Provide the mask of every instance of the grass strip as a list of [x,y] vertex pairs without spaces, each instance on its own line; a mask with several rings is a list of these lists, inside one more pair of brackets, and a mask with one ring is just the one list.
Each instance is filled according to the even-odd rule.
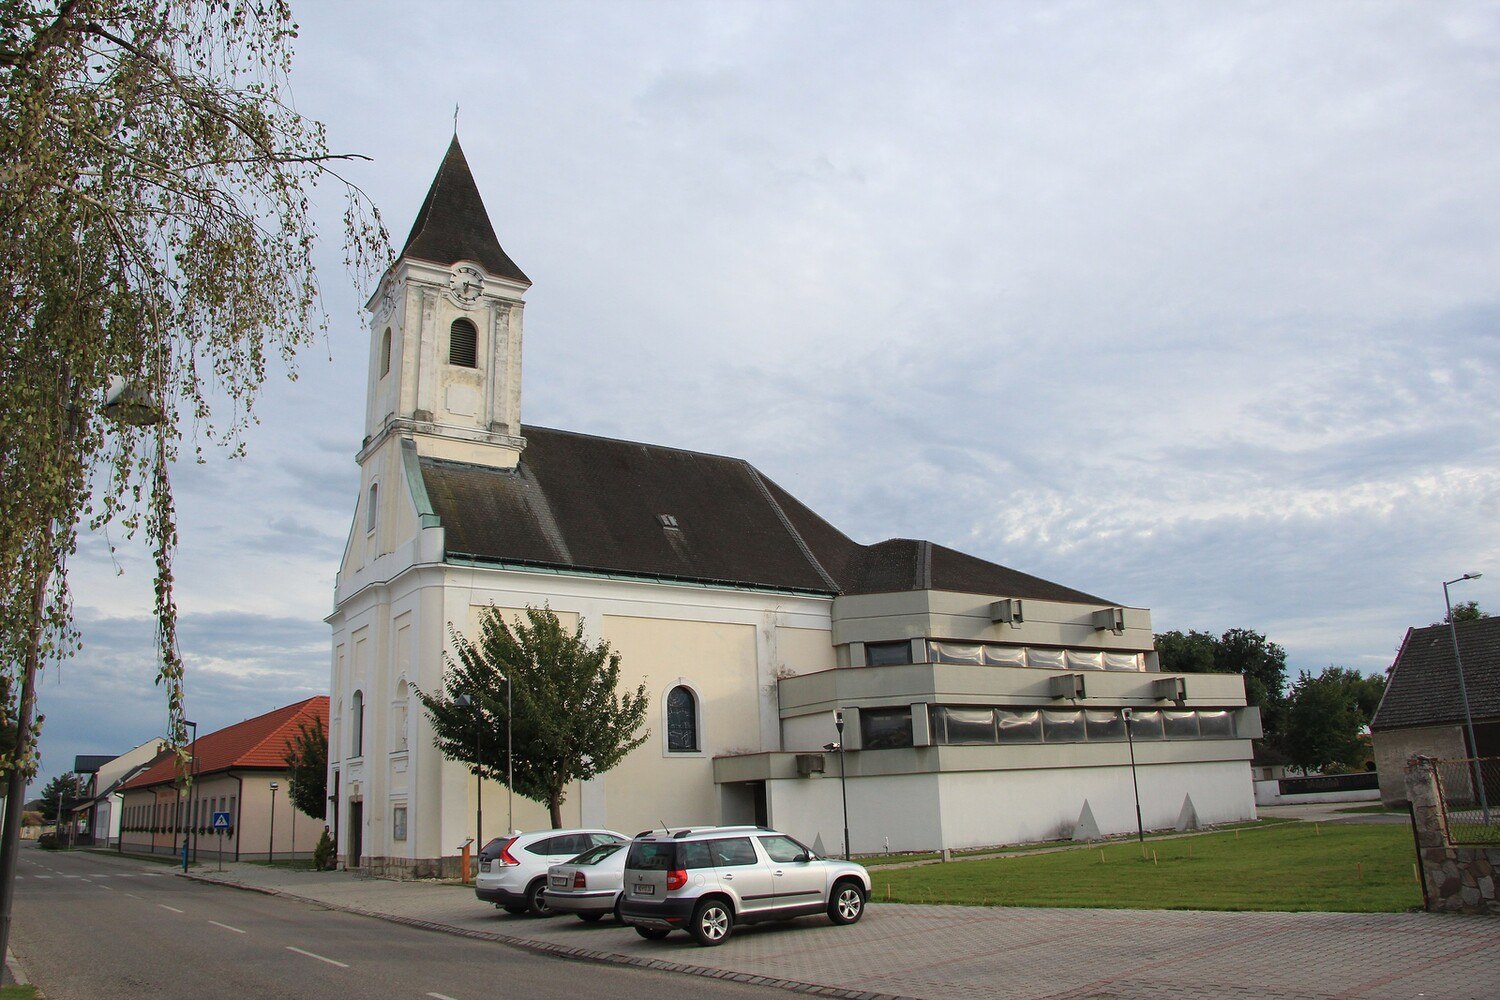
[[874,873],[874,901],[984,905],[1174,909],[1375,912],[1397,912],[1421,906],[1421,891],[1413,876],[1414,855],[1410,831],[1402,826],[1298,823],[1293,822],[1239,835],[1233,831],[1159,841],[1113,843],[1091,848],[1000,859],[961,861]]

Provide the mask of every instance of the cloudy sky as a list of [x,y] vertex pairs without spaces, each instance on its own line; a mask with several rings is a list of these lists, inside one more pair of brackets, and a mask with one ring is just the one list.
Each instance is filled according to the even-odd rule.
[[[920,536],[1152,612],[1156,629],[1255,627],[1287,647],[1292,668],[1384,670],[1406,628],[1442,618],[1442,580],[1489,569],[1454,593],[1500,611],[1500,7],[1493,3],[598,3],[303,3],[292,87],[299,110],[328,124],[332,147],[374,158],[352,170],[402,241],[445,149],[460,104],[459,134],[504,247],[536,283],[527,297],[523,413],[526,422],[745,457],[861,541]],[[321,195],[328,338],[265,391],[247,459],[178,469],[183,548],[177,564],[190,714],[205,732],[326,689],[331,585],[355,500],[368,340],[337,247],[341,199]],[[132,542],[91,537],[72,566],[85,651],[43,680],[43,778],[68,768],[77,752],[121,752],[163,731],[166,711],[154,677],[148,562]]]

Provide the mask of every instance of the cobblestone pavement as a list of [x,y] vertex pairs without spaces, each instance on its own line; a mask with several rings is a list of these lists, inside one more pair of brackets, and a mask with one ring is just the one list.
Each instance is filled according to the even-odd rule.
[[571,956],[668,968],[725,978],[748,979],[836,995],[1081,1000],[1088,998],[1426,998],[1490,1000],[1500,994],[1500,921],[1433,914],[1251,913],[1010,908],[873,904],[861,924],[839,928],[820,918],[742,928],[724,946],[700,949],[683,934],[652,943],[609,921],[594,925],[563,917],[542,920],[510,916],[477,901],[469,888],[449,884],[376,880],[347,873],[299,872],[233,863],[222,873],[197,868],[192,877],[285,894],[335,907],[476,937],[489,938]]

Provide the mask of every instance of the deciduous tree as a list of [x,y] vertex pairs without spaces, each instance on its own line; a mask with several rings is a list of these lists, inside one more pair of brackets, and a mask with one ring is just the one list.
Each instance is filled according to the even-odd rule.
[[320,820],[326,818],[327,796],[328,741],[326,729],[321,718],[314,718],[312,725],[302,721],[289,743],[287,757],[289,796],[294,806],[307,815]]
[[[295,27],[287,0],[0,0],[0,442],[0,662],[19,673],[16,748],[3,762],[15,801],[35,765],[32,726],[35,673],[77,650],[66,568],[80,522],[144,535],[155,562],[153,604],[171,740],[181,749],[186,739],[172,563],[178,540],[170,471],[187,429],[201,457],[202,442],[219,442],[237,453],[269,364],[285,365],[324,328],[313,256],[317,236],[309,194],[315,183],[330,179],[346,194],[346,260],[359,279],[386,260],[389,240],[359,190],[338,177],[322,125],[298,114],[285,96]],[[0,953],[7,940],[18,815],[6,821],[0,869]],[[128,392],[111,391],[112,376],[128,378]],[[106,419],[105,401],[125,420]]]
[[1386,684],[1383,676],[1366,676],[1344,667],[1330,666],[1315,677],[1305,670],[1301,672],[1289,695],[1282,747],[1290,763],[1303,771],[1356,770],[1363,766],[1370,751],[1367,727]]
[[[642,731],[649,702],[643,683],[633,691],[619,691],[621,663],[606,641],[593,644],[584,639],[582,619],[570,633],[550,609],[526,608],[526,621],[511,625],[493,605],[481,614],[477,642],[449,627],[455,654],[447,659],[441,692],[417,692],[434,727],[436,745],[446,757],[467,763],[485,778],[506,782],[508,762],[514,769],[514,792],[548,807],[553,827],[561,827],[561,809],[569,784],[607,772],[650,735]],[[506,677],[513,683],[513,716],[507,716]],[[506,728],[512,724],[513,760],[506,761]],[[461,694],[471,696],[469,706],[454,703]]]

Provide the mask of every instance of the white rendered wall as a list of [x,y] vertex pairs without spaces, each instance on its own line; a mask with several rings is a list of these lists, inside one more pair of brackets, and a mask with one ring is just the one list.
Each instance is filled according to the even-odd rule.
[[[1070,838],[1086,800],[1103,835],[1128,833],[1136,829],[1134,798],[1129,767],[1066,768],[851,777],[848,783],[850,837],[854,854],[963,848]],[[1147,829],[1175,828],[1186,797],[1190,794],[1200,825],[1255,820],[1256,814],[1248,765],[1242,760],[1151,765],[1138,768],[1143,822]],[[767,782],[771,825],[809,842],[820,835],[828,853],[838,853],[842,842],[842,811],[836,762],[824,776]]]

